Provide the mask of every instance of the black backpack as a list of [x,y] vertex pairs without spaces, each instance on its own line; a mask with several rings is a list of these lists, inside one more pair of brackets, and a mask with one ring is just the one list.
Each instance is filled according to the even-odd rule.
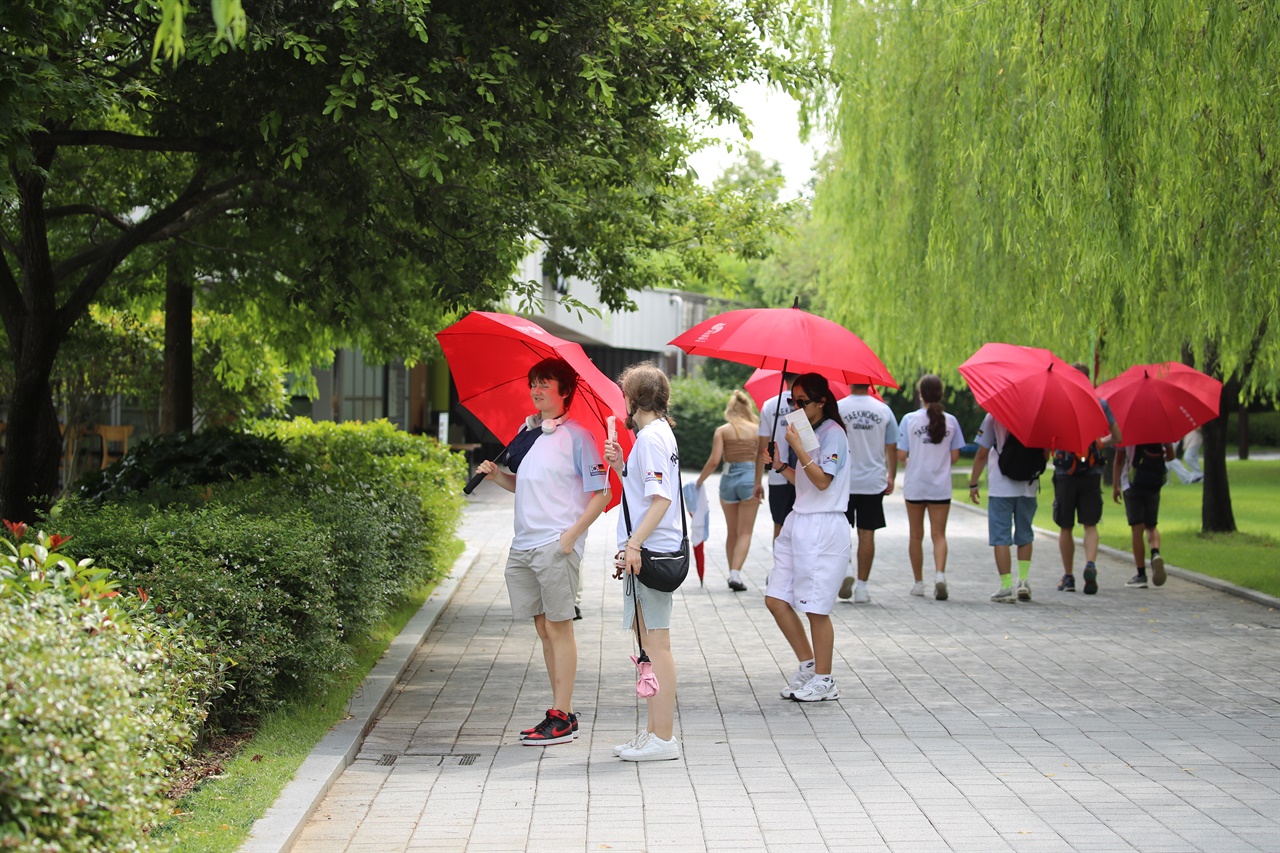
[[1085,455],[1081,456],[1067,451],[1056,451],[1054,457],[1055,472],[1067,476],[1088,476],[1096,469],[1104,465],[1103,449],[1100,443],[1096,441],[1090,444]]
[[1155,491],[1160,489],[1165,482],[1167,469],[1164,445],[1157,443],[1135,445],[1130,474],[1131,486],[1143,491]]
[[1018,481],[1028,481],[1037,480],[1046,469],[1047,463],[1044,450],[1040,448],[1028,448],[1014,435],[1010,432],[1004,445],[998,452],[998,466],[1007,479]]

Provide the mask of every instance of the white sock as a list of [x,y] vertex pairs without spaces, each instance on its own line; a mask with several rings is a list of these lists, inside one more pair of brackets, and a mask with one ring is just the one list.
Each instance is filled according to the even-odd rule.
[[741,570],[730,570],[730,580],[737,582],[741,582]]
[[945,572],[936,572],[935,583],[945,583]]
[[816,663],[815,659],[810,659],[799,663],[799,670],[814,670]]
[[859,589],[866,589],[868,581],[859,579],[855,581],[855,587]]

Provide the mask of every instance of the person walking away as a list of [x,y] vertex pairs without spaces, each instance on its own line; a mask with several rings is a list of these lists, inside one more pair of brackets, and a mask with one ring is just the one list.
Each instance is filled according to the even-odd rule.
[[946,530],[951,502],[951,467],[958,459],[965,440],[956,418],[945,411],[942,403],[943,385],[938,375],[926,374],[917,383],[917,395],[920,408],[904,417],[897,431],[896,457],[905,467],[903,494],[909,521],[909,557],[914,579],[910,594],[923,596],[925,588],[923,580],[923,544],[925,515],[928,515],[935,571],[935,600],[947,601],[948,591],[945,576],[948,553]]
[[[766,604],[798,660],[797,670],[781,693],[782,698],[811,702],[839,699],[839,690],[832,676],[834,633],[830,615],[850,557],[850,537],[844,513],[848,503],[850,466],[848,462],[848,443],[837,405],[827,380],[818,373],[799,375],[793,386],[791,404],[814,433],[808,449],[794,423],[788,423],[784,438],[796,461],[792,468],[766,452],[766,461],[796,486],[795,504],[774,543],[774,559],[766,590]],[[804,613],[810,626],[808,636],[798,613]]]
[[[1098,526],[1103,512],[1102,477],[1106,463],[1102,448],[1119,445],[1121,434],[1107,400],[1099,400],[1110,427],[1110,434],[1092,442],[1083,457],[1069,451],[1057,450],[1053,457],[1054,471],[1052,481],[1054,490],[1053,519],[1059,530],[1059,548],[1064,570],[1058,591],[1075,592],[1074,559],[1075,550],[1074,527],[1077,518],[1084,529],[1083,541],[1086,561],[1083,572],[1085,594],[1092,595],[1098,592],[1096,562],[1099,541]],[[1088,377],[1088,366],[1076,361],[1072,366]]]
[[1154,444],[1128,445],[1116,455],[1113,484],[1113,500],[1119,504],[1122,494],[1128,524],[1131,528],[1131,540],[1136,569],[1136,575],[1125,584],[1130,588],[1148,588],[1145,557],[1144,534],[1151,553],[1151,583],[1161,587],[1166,581],[1165,563],[1160,551],[1160,536],[1157,526],[1161,490],[1167,478],[1167,463],[1175,458],[1172,444]]
[[[628,532],[625,514],[619,512],[615,579],[641,573],[641,547],[658,552],[675,552],[681,548],[683,530],[679,500],[679,452],[672,428],[674,421],[668,414],[670,387],[667,377],[649,361],[629,366],[619,378],[628,413],[626,427],[636,432],[636,440],[624,465],[620,445],[614,440],[605,441],[605,459],[619,473],[633,528]],[[624,592],[623,627],[631,631],[637,625],[660,687],[657,694],[647,698],[647,727],[629,741],[614,748],[615,755],[629,762],[679,759],[681,751],[673,730],[677,675],[669,639],[673,594],[652,589],[635,579],[634,596]]]
[[[988,469],[988,533],[1002,587],[990,596],[993,601],[1007,603],[1032,600],[1029,573],[1032,558],[1034,535],[1033,522],[1036,511],[1040,475],[1046,467],[1047,450],[1025,447],[1005,426],[987,413],[976,436],[978,447],[969,481],[970,501],[979,504],[979,478],[984,469]],[[1018,573],[1016,591],[1012,579],[1011,549],[1014,545],[1017,549]]]
[[[786,428],[785,416],[793,410],[789,402],[797,374],[785,373],[784,380],[787,390],[780,394],[765,401],[761,407],[758,434],[757,465],[755,475],[755,487],[754,496],[759,503],[765,499],[764,487],[761,482],[765,467],[764,456],[771,440],[780,451],[775,450],[775,455],[782,455],[785,460],[786,448],[784,437]],[[770,466],[768,476],[768,504],[773,523],[773,538],[777,540],[787,515],[791,512],[795,499],[795,486]]]
[[839,401],[838,408],[846,433],[850,454],[850,492],[845,515],[851,528],[856,531],[856,579],[852,570],[847,573],[839,591],[839,598],[860,603],[870,602],[868,583],[875,554],[875,531],[886,526],[883,505],[884,497],[893,493],[898,459],[897,452],[898,426],[890,406],[870,395],[870,385],[852,385],[850,395]]
[[532,619],[541,643],[552,691],[552,705],[541,722],[521,732],[521,744],[536,746],[568,742],[578,737],[578,718],[572,703],[577,667],[577,652],[573,626],[575,602],[587,530],[604,509],[610,497],[607,472],[590,432],[568,415],[577,389],[578,374],[562,359],[548,358],[533,365],[527,374],[535,414],[527,418],[508,450],[508,474],[489,459],[480,463],[476,470],[515,495],[514,533],[504,574],[514,619]]
[[747,588],[742,579],[742,570],[750,545],[755,521],[760,502],[755,496],[758,439],[757,432],[759,425],[751,400],[743,390],[734,390],[724,412],[726,422],[714,430],[711,453],[696,482],[699,488],[723,461],[729,465],[720,480],[719,495],[727,526],[726,554],[730,572],[728,586],[737,593]]
[[1178,477],[1183,484],[1190,484],[1202,481],[1204,476],[1199,462],[1199,458],[1203,442],[1203,434],[1200,427],[1196,427],[1180,440],[1183,454],[1183,460],[1174,459],[1170,461],[1168,466]]

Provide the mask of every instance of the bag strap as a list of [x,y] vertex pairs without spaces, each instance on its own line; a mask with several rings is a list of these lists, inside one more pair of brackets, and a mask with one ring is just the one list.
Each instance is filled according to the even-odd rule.
[[[677,464],[677,481],[679,500],[681,510],[680,514],[682,525],[682,537],[687,540],[688,536],[687,531],[687,523],[682,486],[682,478],[679,467]],[[629,538],[632,532],[632,524],[624,486],[622,494],[622,501],[627,532]]]
[[633,600],[634,608],[635,612],[633,616],[633,626],[637,639],[637,644],[639,651],[638,658],[638,662],[646,662],[649,660],[643,646],[642,638],[639,628],[639,622],[642,612],[638,595],[635,585],[637,576],[627,572],[627,593]]

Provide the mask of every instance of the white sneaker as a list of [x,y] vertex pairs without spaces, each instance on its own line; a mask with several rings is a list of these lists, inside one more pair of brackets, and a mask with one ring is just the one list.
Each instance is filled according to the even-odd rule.
[[800,667],[790,680],[787,686],[780,691],[781,698],[786,699],[793,699],[795,691],[805,686],[814,675],[814,669],[811,667]]
[[815,676],[801,688],[794,692],[792,698],[799,702],[814,702],[839,699],[839,690],[833,679],[828,676]]
[[1032,601],[1031,589],[1027,579],[1019,579],[1016,584],[1016,595],[1018,601]]
[[871,600],[866,584],[860,584],[855,586],[853,593],[853,599],[854,603],[869,603]]
[[652,734],[647,730],[643,730],[627,742],[616,746],[613,749],[615,756],[620,756],[624,751],[642,746],[649,738]]
[[668,741],[651,734],[641,745],[622,751],[618,756],[625,761],[650,761],[678,759],[680,755],[679,743],[674,737]]
[[922,581],[914,583],[910,591],[910,595],[917,596],[924,596],[925,592],[924,582]]

